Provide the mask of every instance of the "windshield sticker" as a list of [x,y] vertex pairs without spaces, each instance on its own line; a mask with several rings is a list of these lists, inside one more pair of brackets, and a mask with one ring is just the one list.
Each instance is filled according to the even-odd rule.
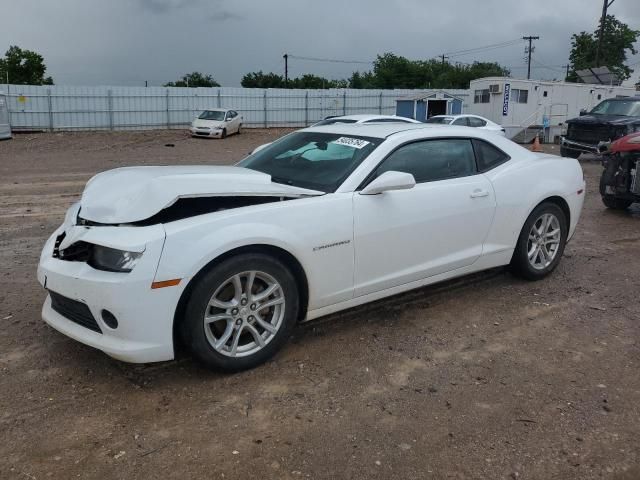
[[346,137],[341,137],[330,143],[338,145],[342,145],[352,147],[357,149],[361,149],[367,146],[370,142],[361,139]]

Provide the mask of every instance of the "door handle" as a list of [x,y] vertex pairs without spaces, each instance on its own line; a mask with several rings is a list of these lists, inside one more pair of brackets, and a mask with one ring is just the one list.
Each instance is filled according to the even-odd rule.
[[489,190],[477,189],[473,191],[472,192],[470,195],[471,198],[476,198],[485,197],[489,196]]

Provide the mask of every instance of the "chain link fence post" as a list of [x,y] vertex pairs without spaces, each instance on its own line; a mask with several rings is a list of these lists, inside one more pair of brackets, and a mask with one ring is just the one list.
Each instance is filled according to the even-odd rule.
[[307,89],[305,92],[305,127],[309,125],[309,92]]
[[217,107],[220,108],[221,108],[221,90],[222,89],[218,88],[217,93]]
[[383,111],[383,92],[381,91],[379,95],[379,114],[382,115]]
[[108,114],[109,130],[114,130],[114,121],[113,114],[114,116],[113,107],[113,101],[112,90],[109,89],[107,92],[107,102]]
[[267,128],[268,126],[267,111],[267,91],[265,88],[263,95],[263,104],[264,124],[264,128]]
[[48,109],[48,113],[49,131],[53,132],[53,114],[52,105],[51,90],[49,87],[47,90]]
[[346,104],[347,98],[347,94],[345,89],[343,92],[343,116],[345,116],[347,111]]
[[167,129],[170,129],[170,121],[169,102],[169,89],[167,88],[165,92],[166,108],[166,125]]

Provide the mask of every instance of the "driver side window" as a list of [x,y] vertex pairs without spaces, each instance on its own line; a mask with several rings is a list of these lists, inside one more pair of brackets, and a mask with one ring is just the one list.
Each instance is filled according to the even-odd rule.
[[468,126],[468,117],[461,117],[459,118],[458,118],[452,122],[452,125],[463,126]]
[[412,174],[417,183],[422,183],[452,178],[468,176],[476,174],[475,157],[470,139],[439,139],[415,142],[401,147],[389,155],[376,170],[376,177],[387,171],[398,171]]

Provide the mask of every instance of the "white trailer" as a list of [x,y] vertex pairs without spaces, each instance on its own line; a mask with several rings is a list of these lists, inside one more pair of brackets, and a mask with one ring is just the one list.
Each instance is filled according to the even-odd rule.
[[572,83],[552,81],[525,80],[503,77],[489,77],[470,81],[471,95],[468,112],[485,117],[505,127],[507,137],[528,144],[539,132],[542,139],[549,141],[557,140],[564,132],[565,122],[580,115],[580,110],[589,110],[606,98],[628,97],[638,95],[634,88],[626,87]]
[[7,139],[12,137],[11,130],[9,122],[9,117],[7,101],[6,97],[4,93],[0,92],[0,139]]

